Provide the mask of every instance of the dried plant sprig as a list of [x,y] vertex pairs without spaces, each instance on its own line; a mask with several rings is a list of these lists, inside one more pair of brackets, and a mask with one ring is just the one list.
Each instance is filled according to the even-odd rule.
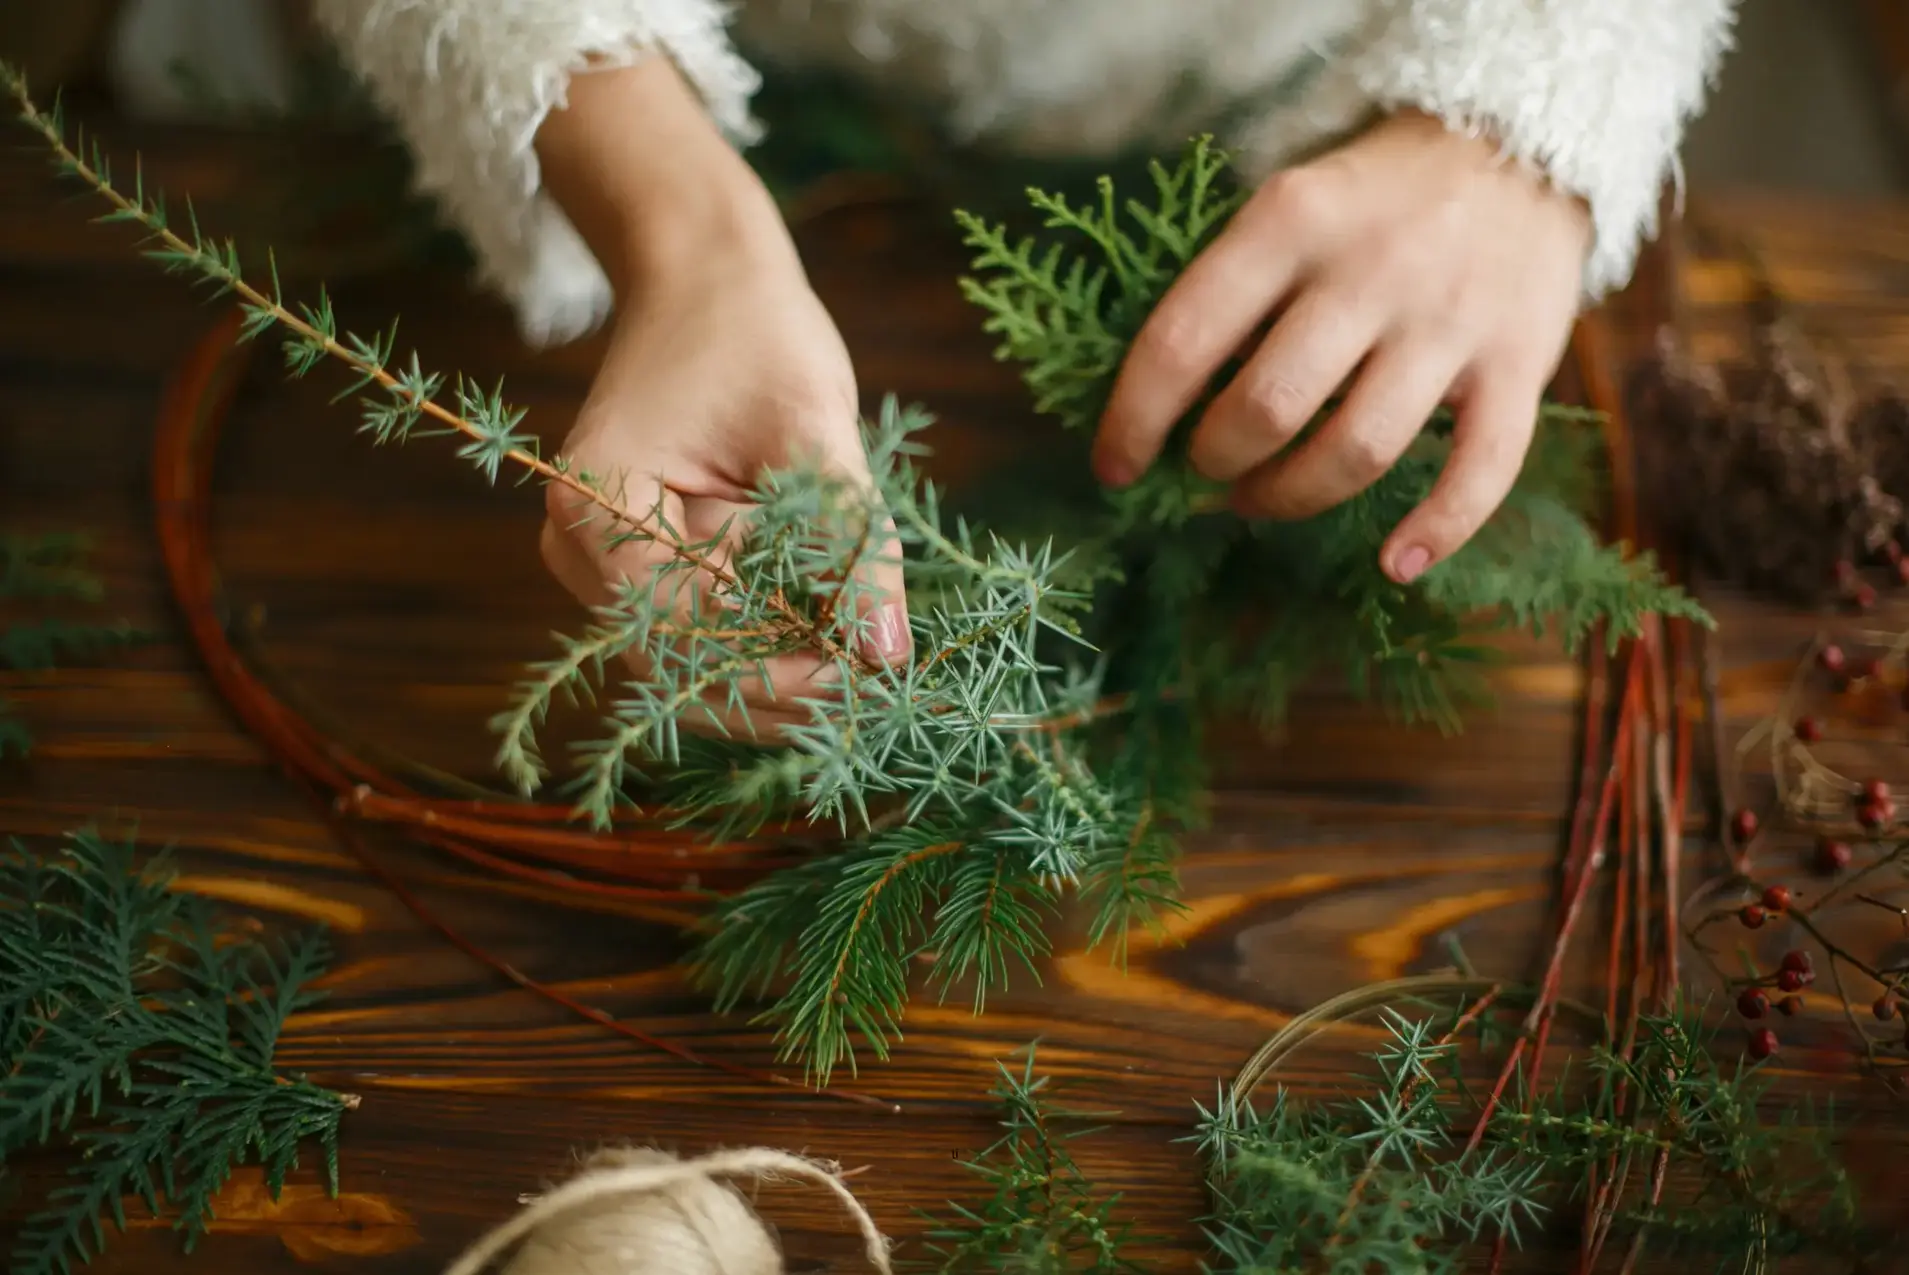
[[[1819,632],[1806,645],[1773,709],[1741,733],[1725,757],[1734,791],[1745,791],[1744,772],[1760,758],[1774,808],[1762,813],[1748,804],[1727,812],[1728,833],[1738,848],[1730,875],[1705,883],[1692,910],[1689,937],[1723,982],[1739,996],[1739,1013],[1753,1020],[1779,1008],[1798,1010],[1822,982],[1867,1070],[1900,1093],[1909,1093],[1909,964],[1892,962],[1885,954],[1909,934],[1909,834],[1896,809],[1896,786],[1909,782],[1891,769],[1898,745],[1874,734],[1874,717],[1909,702],[1909,634],[1872,622],[1852,622],[1842,629]],[[1855,921],[1878,910],[1898,916],[1901,928],[1881,937],[1858,938]],[[1775,959],[1749,949],[1751,931],[1760,940],[1787,934],[1787,950]],[[1862,571],[1847,564],[1842,572],[1852,588],[1862,584]]]

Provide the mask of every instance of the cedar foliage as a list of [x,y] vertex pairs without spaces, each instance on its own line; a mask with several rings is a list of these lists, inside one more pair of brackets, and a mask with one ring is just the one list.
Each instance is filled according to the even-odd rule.
[[257,1162],[274,1197],[308,1141],[317,1143],[330,1189],[337,1187],[337,1135],[342,1115],[355,1101],[274,1069],[277,1042],[287,1019],[320,999],[308,984],[322,972],[329,953],[321,935],[267,941],[220,923],[205,900],[173,888],[173,871],[164,856],[137,863],[133,847],[82,830],[49,855],[15,839],[0,862],[0,1167],[39,1147],[56,1146],[78,1154],[70,1175],[25,1222],[12,1243],[7,1268],[14,1275],[63,1275],[96,1257],[106,1241],[106,1220],[124,1231],[127,1199],[136,1197],[156,1216],[169,1212],[189,1251],[213,1220],[213,1199],[239,1163]]
[[[370,338],[341,330],[327,298],[288,303],[270,266],[248,277],[236,247],[174,217],[138,178],[120,188],[98,148],[67,142],[64,124],[0,67],[0,79],[60,166],[108,201],[103,219],[143,227],[151,259],[239,300],[248,339],[277,331],[293,376],[336,361],[354,373],[363,430],[380,444],[448,433],[460,456],[494,482],[507,471],[569,488],[610,541],[653,540],[669,559],[655,584],[627,588],[526,676],[497,720],[499,769],[525,793],[560,783],[581,818],[600,828],[631,807],[673,811],[717,837],[807,821],[837,844],[713,905],[691,962],[724,1010],[763,998],[781,1053],[823,1084],[863,1048],[884,1057],[896,1039],[917,970],[941,998],[960,991],[975,1007],[1050,951],[1050,923],[1070,898],[1086,905],[1092,944],[1121,959],[1129,932],[1174,906],[1176,835],[1201,815],[1201,722],[1242,705],[1272,720],[1304,677],[1327,665],[1407,719],[1455,729],[1461,706],[1482,696],[1483,629],[1552,627],[1573,644],[1600,628],[1612,643],[1637,633],[1648,613],[1705,617],[1644,559],[1598,543],[1582,512],[1596,436],[1581,413],[1548,408],[1523,477],[1501,515],[1467,547],[1408,588],[1391,583],[1376,566],[1384,534],[1430,490],[1451,440],[1437,420],[1384,480],[1339,508],[1299,524],[1246,523],[1226,513],[1176,451],[1123,493],[1045,491],[1025,536],[986,530],[956,511],[921,470],[928,415],[890,400],[864,430],[875,484],[863,492],[802,465],[761,476],[742,549],[722,565],[716,539],[691,543],[653,507],[632,506],[623,476],[581,473],[548,459],[501,391],[400,358],[395,326]],[[1090,208],[1034,192],[1050,238],[1014,243],[1003,229],[963,215],[976,273],[964,285],[1046,411],[1075,433],[1092,422],[1128,343],[1163,290],[1239,206],[1224,156],[1201,140],[1175,162],[1153,165],[1150,198],[1121,200],[1107,181]],[[735,707],[767,659],[800,653],[820,662],[833,681],[794,702],[807,720],[769,740],[723,738],[713,705]],[[867,566],[898,554],[906,567],[915,657],[902,667],[875,667],[859,655],[868,634]],[[600,704],[600,734],[578,744],[561,780],[539,744],[550,707],[563,698]]]

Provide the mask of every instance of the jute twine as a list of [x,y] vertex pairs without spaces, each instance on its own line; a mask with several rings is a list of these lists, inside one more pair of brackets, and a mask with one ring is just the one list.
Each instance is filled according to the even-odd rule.
[[501,1275],[782,1275],[784,1266],[778,1246],[747,1201],[723,1178],[801,1179],[826,1187],[841,1201],[865,1240],[868,1265],[881,1275],[892,1275],[887,1242],[834,1167],[767,1147],[721,1151],[688,1160],[651,1148],[621,1148],[595,1152],[576,1176],[553,1191],[529,1201],[523,1211],[479,1240],[446,1271],[446,1275],[480,1275],[516,1246]]

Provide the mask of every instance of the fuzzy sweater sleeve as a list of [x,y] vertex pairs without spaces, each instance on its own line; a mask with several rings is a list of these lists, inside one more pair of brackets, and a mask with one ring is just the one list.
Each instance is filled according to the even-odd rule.
[[511,302],[525,337],[538,344],[569,340],[595,327],[609,310],[611,291],[599,265],[559,207],[543,191],[533,139],[547,113],[563,104],[570,76],[592,67],[627,65],[658,50],[670,57],[701,95],[718,125],[737,143],[752,141],[758,129],[749,108],[759,77],[732,47],[727,34],[728,9],[720,0],[318,0],[313,11],[321,27],[405,140],[413,158],[418,188],[435,199],[448,222],[465,236],[478,260],[481,279]]
[[[1295,108],[1299,127],[1317,132],[1345,129],[1376,109],[1419,108],[1470,134],[1494,137],[1508,154],[1537,166],[1559,188],[1585,198],[1594,217],[1595,239],[1583,272],[1584,299],[1591,303],[1629,282],[1642,241],[1656,234],[1660,196],[1666,181],[1679,179],[1678,156],[1687,122],[1701,110],[1730,40],[1737,0],[1376,0],[1372,20],[1313,82]],[[1253,150],[1277,152],[1296,135],[1277,136],[1284,127],[1268,120]]]

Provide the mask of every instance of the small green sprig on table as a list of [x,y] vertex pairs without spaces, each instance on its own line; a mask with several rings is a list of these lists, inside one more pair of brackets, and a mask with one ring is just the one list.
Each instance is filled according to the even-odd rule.
[[[101,583],[86,563],[87,543],[83,537],[64,533],[14,533],[0,535],[0,604],[29,603],[37,607],[51,603],[95,604],[103,597]],[[84,621],[37,615],[0,624],[0,668],[22,672],[41,672],[75,659],[92,659],[148,641],[149,635],[125,621]],[[0,695],[0,757],[24,758],[32,747],[32,732],[12,702]]]
[[[1305,677],[1328,665],[1408,719],[1456,728],[1461,705],[1483,696],[1481,631],[1512,626],[1620,641],[1652,614],[1705,617],[1644,558],[1599,543],[1583,513],[1596,434],[1582,413],[1547,407],[1525,474],[1501,514],[1463,550],[1410,586],[1395,585],[1376,566],[1386,531],[1429,491],[1451,442],[1438,422],[1387,477],[1342,508],[1298,524],[1247,523],[1225,512],[1179,451],[1127,493],[1043,491],[1026,537],[986,531],[954,512],[922,471],[924,415],[891,400],[865,430],[874,484],[855,490],[802,466],[762,476],[740,552],[686,539],[654,506],[632,504],[622,476],[587,474],[544,456],[500,388],[430,372],[399,355],[395,327],[369,338],[342,331],[327,297],[299,307],[284,299],[269,260],[249,276],[236,247],[173,218],[137,177],[123,190],[97,149],[69,141],[58,111],[41,111],[17,76],[0,68],[0,82],[62,169],[107,200],[105,219],[142,228],[150,257],[238,299],[249,338],[277,331],[292,375],[334,362],[353,374],[364,432],[380,443],[449,434],[460,456],[494,482],[507,472],[569,489],[613,541],[652,541],[668,560],[655,584],[628,588],[524,679],[497,720],[500,770],[525,793],[562,782],[579,818],[601,828],[635,809],[663,813],[718,837],[805,824],[834,844],[712,905],[691,965],[724,1010],[765,997],[781,1055],[824,1084],[862,1048],[884,1057],[896,1039],[917,970],[943,998],[962,990],[978,1012],[1016,969],[1032,973],[1051,947],[1051,921],[1072,898],[1088,908],[1090,942],[1121,960],[1129,934],[1175,906],[1178,835],[1202,813],[1201,725],[1215,714],[1247,710],[1273,720]],[[1038,406],[1075,432],[1091,421],[1144,314],[1238,205],[1224,154],[1198,140],[1175,163],[1154,165],[1150,199],[1120,200],[1107,182],[1097,206],[1076,209],[1036,192],[1055,239],[1043,247],[964,216],[976,274],[965,283],[1009,357],[1023,364]],[[831,688],[796,701],[806,720],[769,741],[722,737],[716,709],[733,708],[769,658],[812,657]],[[905,562],[915,657],[902,667],[875,667],[860,655],[871,609],[866,567],[885,554]],[[579,745],[568,779],[556,780],[539,744],[553,705],[566,699],[602,701],[600,736]]]

